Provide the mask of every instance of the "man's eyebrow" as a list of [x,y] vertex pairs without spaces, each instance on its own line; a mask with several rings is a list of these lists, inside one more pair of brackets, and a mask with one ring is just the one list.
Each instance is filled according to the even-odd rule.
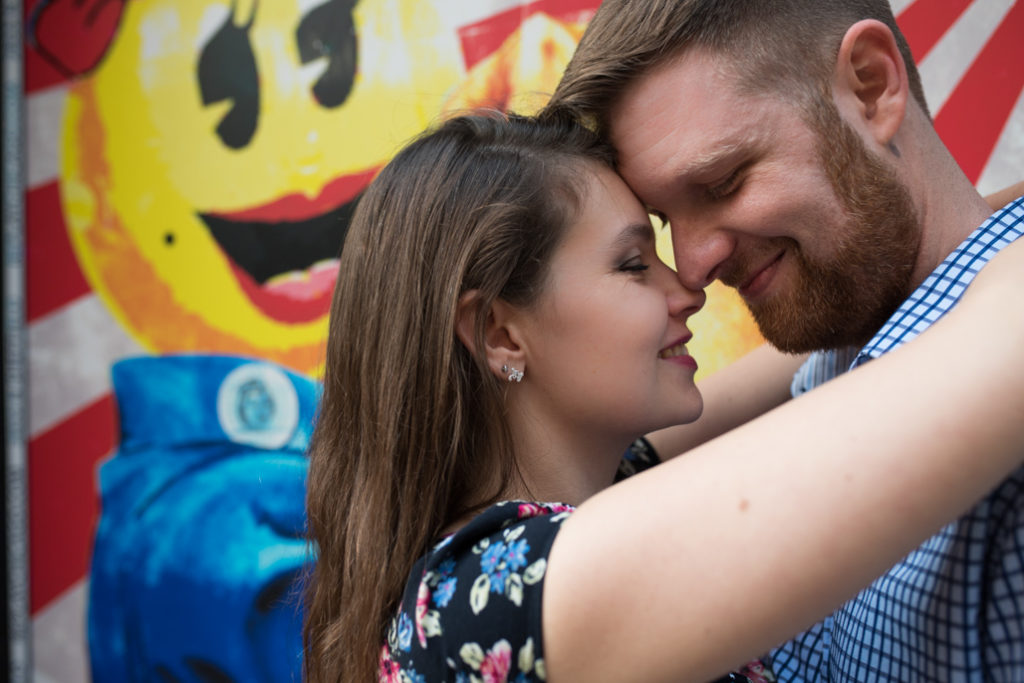
[[706,152],[689,158],[676,170],[675,177],[684,178],[700,177],[712,170],[724,160],[736,155],[742,151],[751,147],[756,136],[751,133],[739,138],[735,138],[716,144],[711,145]]

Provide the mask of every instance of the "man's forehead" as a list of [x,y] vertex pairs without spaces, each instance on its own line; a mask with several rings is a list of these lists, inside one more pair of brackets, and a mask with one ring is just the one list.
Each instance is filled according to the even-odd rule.
[[714,166],[724,158],[734,156],[755,145],[762,135],[758,128],[744,125],[738,120],[723,120],[713,128],[708,127],[681,112],[672,110],[655,117],[640,118],[626,117],[620,119],[622,125],[611,130],[611,141],[617,150],[618,168],[624,175],[640,177],[693,175]]
[[640,122],[657,123],[659,119],[695,107],[710,94],[734,90],[727,73],[712,61],[706,52],[691,50],[649,69],[626,86],[609,111],[607,122],[609,135],[613,142],[636,130]]
[[698,170],[755,143],[768,133],[767,111],[781,104],[778,98],[767,93],[744,92],[734,71],[710,63],[705,56],[697,54],[674,60],[655,69],[630,85],[611,111],[608,121],[608,137],[617,151],[620,169],[629,174],[645,175],[670,170],[676,174]]

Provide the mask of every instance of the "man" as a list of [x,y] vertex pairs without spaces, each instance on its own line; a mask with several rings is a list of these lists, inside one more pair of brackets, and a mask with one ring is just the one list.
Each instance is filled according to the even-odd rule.
[[[610,138],[619,153],[619,171],[641,200],[670,223],[679,278],[694,290],[717,279],[738,289],[767,340],[784,352],[814,352],[793,381],[796,394],[909,341],[957,303],[965,287],[995,253],[1024,233],[1024,197],[992,213],[934,132],[913,58],[885,0],[606,0],[595,15],[553,98],[551,105],[572,108]],[[1024,472],[1019,470],[960,520],[947,526],[832,616],[771,653],[772,665],[781,681],[1024,681]]]

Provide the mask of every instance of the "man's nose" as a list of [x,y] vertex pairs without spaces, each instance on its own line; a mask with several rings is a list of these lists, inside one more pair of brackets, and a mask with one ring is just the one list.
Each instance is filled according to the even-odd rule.
[[736,250],[736,238],[728,232],[711,225],[680,219],[670,219],[670,226],[675,263],[679,278],[683,285],[692,290],[703,289],[718,277],[722,266]]
[[682,284],[674,272],[672,276],[673,285],[669,289],[666,294],[670,316],[684,320],[697,313],[704,305],[706,301],[706,294],[703,289],[691,289]]

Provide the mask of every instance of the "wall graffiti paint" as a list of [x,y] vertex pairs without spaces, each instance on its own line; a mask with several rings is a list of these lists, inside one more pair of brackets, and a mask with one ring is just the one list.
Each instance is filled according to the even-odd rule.
[[[573,0],[479,2],[362,0],[351,11],[357,39],[357,70],[347,99],[335,108],[323,106],[312,92],[325,67],[303,62],[296,31],[304,15],[332,4],[317,0],[260,3],[248,36],[256,68],[268,67],[259,89],[261,108],[248,143],[232,149],[216,132],[231,107],[223,100],[204,105],[198,72],[203,46],[248,21],[253,2],[127,0],[105,3],[90,35],[109,34],[60,70],[42,56],[38,45],[26,45],[27,230],[29,377],[30,568],[35,670],[40,681],[88,681],[83,628],[92,536],[99,514],[96,467],[116,449],[117,431],[109,368],[124,357],[179,352],[228,352],[276,361],[303,372],[317,372],[316,348],[325,328],[315,313],[316,294],[328,288],[323,270],[287,265],[290,270],[244,278],[204,219],[296,227],[334,209],[402,142],[443,111],[477,103],[528,108],[551,85],[595,3]],[[905,0],[892,3],[918,60],[938,130],[983,192],[1024,178],[1024,70],[1014,58],[1014,37],[1023,33],[1022,4],[1008,0]],[[698,350],[703,370],[728,361],[756,342],[748,319],[729,292],[713,292],[708,309],[695,322],[696,339],[719,342]],[[307,301],[305,320],[275,319],[273,300]],[[57,35],[72,29],[74,14],[45,28]],[[43,2],[25,2],[26,25]],[[550,62],[519,58],[546,52],[556,55]],[[269,292],[262,309],[256,299],[263,284]],[[326,149],[345,149],[347,154],[326,158]]]
[[[281,242],[232,239],[230,222],[256,233],[282,228],[302,237],[336,217],[398,145],[439,115],[447,98],[474,104],[456,92],[471,67],[462,45],[514,45],[527,19],[538,32],[579,23],[592,8],[578,2],[493,3],[470,10],[453,2],[274,3],[253,14],[255,3],[151,2],[112,3],[121,10],[115,21],[108,16],[97,29],[110,33],[109,41],[82,41],[92,54],[62,54],[61,82],[44,61],[30,60],[33,77],[46,84],[35,101],[51,127],[36,138],[48,168],[31,168],[38,218],[48,226],[37,245],[32,323],[39,339],[37,368],[57,381],[37,385],[33,460],[36,465],[33,607],[39,640],[36,663],[57,681],[83,676],[77,622],[87,597],[90,542],[98,515],[95,466],[107,461],[117,438],[108,374],[110,366],[128,355],[195,351],[246,354],[315,374],[334,264],[313,246],[296,259]],[[304,64],[303,48],[318,38],[307,33],[345,7],[334,23],[351,22],[359,52],[348,97],[319,86],[333,65]],[[216,64],[203,59],[217,49],[246,67],[267,68],[248,84],[259,93],[218,102]],[[513,77],[550,90],[533,72],[557,75],[561,67],[522,70]],[[63,9],[62,21],[74,23],[76,6],[55,2],[26,9]],[[260,250],[285,262],[278,273],[259,260]],[[194,199],[198,191],[223,203],[210,209]],[[276,123],[286,126],[291,134],[259,137]],[[517,20],[500,26],[486,20],[498,13]],[[68,276],[50,270],[57,263],[67,266]],[[323,238],[340,244],[341,232]],[[55,150],[50,136],[62,130]]]

